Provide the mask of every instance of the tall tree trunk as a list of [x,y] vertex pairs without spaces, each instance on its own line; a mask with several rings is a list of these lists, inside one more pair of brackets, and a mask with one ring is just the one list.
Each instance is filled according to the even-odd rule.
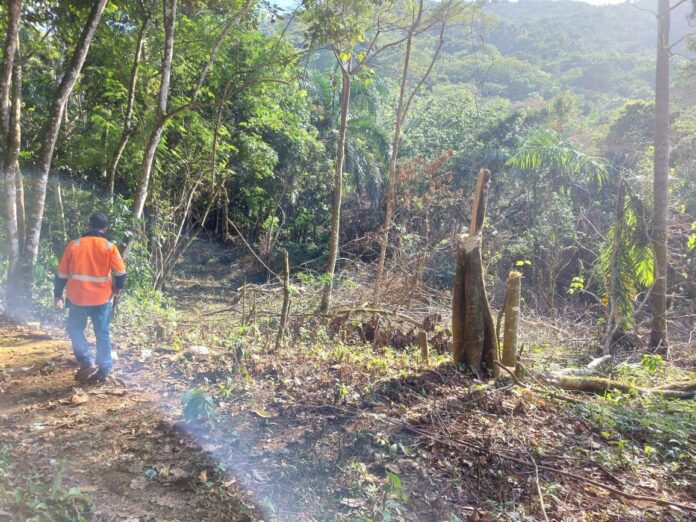
[[[414,20],[409,30],[406,45],[396,113],[395,125],[388,168],[387,188],[385,196],[386,202],[385,214],[381,232],[380,248],[373,290],[373,302],[378,303],[388,242],[389,230],[392,221],[394,202],[394,180],[396,173],[396,164],[400,142],[402,125],[405,118],[404,109],[404,101],[409,72],[413,35],[417,21]],[[422,0],[420,4],[422,11]]]
[[68,66],[55,93],[52,101],[48,120],[44,128],[42,141],[38,155],[37,168],[36,201],[31,205],[27,220],[27,230],[24,256],[31,266],[35,261],[37,256],[49,174],[55,147],[58,137],[65,107],[70,94],[79,76],[104,9],[108,0],[97,0],[94,4]]
[[[148,186],[158,146],[166,123],[172,118],[189,110],[194,107],[199,94],[216,59],[224,40],[232,29],[249,11],[253,6],[256,0],[249,0],[230,19],[216,39],[209,57],[200,73],[195,87],[189,101],[167,113],[167,105],[173,55],[177,5],[177,0],[163,0],[165,41],[162,63],[161,81],[157,104],[155,125],[148,141],[140,171],[140,182],[135,198],[133,212],[136,218],[142,218],[148,193]],[[128,252],[133,241],[127,247]]]
[[50,181],[54,199],[54,203],[57,209],[59,222],[58,225],[58,231],[59,235],[54,244],[54,252],[57,257],[59,257],[66,246],[68,239],[67,228],[65,216],[60,178],[58,176],[54,176]]
[[18,138],[17,143],[17,160],[14,165],[15,171],[14,177],[16,184],[16,205],[17,227],[19,242],[19,252],[21,253],[24,249],[26,234],[26,222],[25,199],[25,195],[23,177],[20,170],[18,161],[20,147],[19,134],[20,126],[18,113],[17,118],[17,133]]
[[12,282],[7,282],[20,290],[19,294],[8,295],[8,306],[15,306],[21,315],[27,310],[31,300],[33,281],[33,268],[37,258],[50,169],[55,148],[68,98],[78,78],[106,4],[108,0],[97,0],[93,6],[65,72],[54,94],[47,121],[44,128],[36,166],[37,178],[35,190],[36,198],[26,215],[26,229],[23,248],[20,253],[19,265]]
[[9,107],[10,93],[12,78],[14,61],[18,44],[18,30],[21,13],[21,0],[7,0],[7,24],[2,67],[0,71],[0,137],[2,140],[3,148],[8,135],[10,122]]
[[[0,140],[3,149],[0,158],[0,171],[3,175],[5,188],[5,216],[7,238],[8,272],[8,289],[7,294],[11,295],[10,288],[11,284],[16,278],[15,274],[18,266],[20,253],[20,243],[17,214],[17,184],[16,177],[18,173],[13,167],[14,163],[12,157],[18,155],[13,154],[19,137],[13,130],[19,132],[19,125],[15,127],[13,113],[20,108],[15,96],[21,89],[21,76],[17,78],[17,72],[20,68],[18,55],[18,30],[21,12],[21,0],[8,0],[7,5],[7,21],[2,68],[0,72]],[[12,96],[12,109],[9,103]],[[19,90],[14,87],[19,86]]]
[[320,309],[322,313],[327,313],[330,307],[332,294],[334,276],[339,244],[340,222],[340,216],[342,200],[342,183],[345,149],[345,143],[349,110],[350,106],[351,78],[350,73],[346,70],[342,70],[342,87],[341,110],[334,177],[334,186],[332,206],[331,225],[327,271],[328,279],[325,284],[323,291]]
[[[140,180],[134,202],[133,211],[134,216],[138,219],[142,218],[147,197],[149,183],[157,149],[166,123],[166,116],[174,48],[174,36],[177,6],[177,0],[163,0],[165,41],[162,61],[160,86],[158,94],[155,124],[150,134],[143,158],[140,170]],[[130,250],[131,242],[126,249],[126,255]]]
[[[140,182],[134,199],[133,214],[138,220],[143,217],[144,209],[148,194],[148,188],[159,144],[166,124],[172,118],[193,108],[202,87],[216,59],[223,42],[233,27],[247,14],[254,4],[256,0],[248,0],[240,10],[231,18],[218,36],[208,59],[201,72],[189,101],[167,113],[167,106],[172,65],[177,7],[177,0],[163,0],[165,41],[162,63],[161,80],[158,96],[155,122],[146,147],[140,170]],[[136,235],[132,235],[124,249],[123,256],[128,257]]]
[[131,70],[126,110],[124,118],[124,124],[122,133],[108,169],[108,175],[109,193],[113,199],[115,184],[116,171],[126,146],[132,133],[132,121],[134,102],[140,64],[142,57],[145,40],[146,32],[149,20],[149,13],[145,10],[143,10],[142,24],[137,39],[135,53]]
[[12,99],[10,115],[10,125],[7,139],[5,143],[6,149],[4,160],[8,186],[14,181],[14,193],[12,197],[15,201],[14,217],[16,218],[16,229],[19,249],[17,253],[18,256],[24,247],[25,227],[24,186],[19,164],[19,160],[21,140],[21,109],[22,99],[21,95],[22,83],[22,69],[19,51],[17,46],[17,55],[13,66]]
[[659,0],[658,9],[658,31],[656,75],[654,152],[653,209],[652,232],[652,244],[654,259],[654,283],[651,300],[652,306],[652,327],[649,346],[666,348],[668,344],[666,312],[667,266],[667,223],[669,203],[669,83],[670,79],[669,70],[670,4],[669,0]]

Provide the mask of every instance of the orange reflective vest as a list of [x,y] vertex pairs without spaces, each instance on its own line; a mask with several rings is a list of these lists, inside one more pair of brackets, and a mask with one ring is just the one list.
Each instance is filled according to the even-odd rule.
[[89,234],[70,242],[59,263],[57,277],[61,279],[67,279],[67,298],[71,303],[81,306],[91,306],[105,304],[112,296],[112,271],[114,276],[126,276],[126,266],[116,246],[104,236]]

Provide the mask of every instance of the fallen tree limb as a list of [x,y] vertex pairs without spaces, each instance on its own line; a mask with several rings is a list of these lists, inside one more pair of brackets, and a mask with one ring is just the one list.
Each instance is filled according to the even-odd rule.
[[[568,391],[599,394],[604,394],[613,389],[623,393],[641,395],[656,395],[668,398],[688,400],[696,398],[696,380],[687,381],[650,388],[641,387],[631,384],[596,376],[597,369],[612,359],[611,355],[606,355],[595,359],[588,364],[587,368],[573,369],[563,369],[551,375],[535,374],[529,372],[524,366],[520,365],[533,380],[548,392],[547,386]],[[567,396],[562,398],[570,400]]]
[[696,397],[696,382],[678,385],[668,385],[664,387],[656,388],[644,388],[606,378],[589,376],[584,376],[562,375],[555,379],[549,380],[548,383],[556,387],[569,391],[574,391],[590,393],[603,394],[611,390],[616,390],[625,393],[632,393],[640,395],[658,395],[666,398],[687,399],[692,399]]
[[601,357],[594,359],[588,364],[586,368],[566,368],[559,371],[556,375],[562,375],[566,376],[569,375],[576,376],[597,375],[599,368],[612,359],[612,355],[606,355]]
[[514,373],[509,368],[498,361],[494,361],[497,366],[499,367],[511,377],[515,384],[516,384],[521,387],[526,388],[527,386],[520,381]]
[[604,356],[593,359],[587,366],[588,369],[592,369],[592,370],[596,369],[600,367],[604,364],[608,362],[612,359],[612,355],[604,355]]
[[656,390],[664,390],[687,391],[692,391],[690,392],[696,391],[696,379],[693,380],[680,382],[661,386],[653,388]]

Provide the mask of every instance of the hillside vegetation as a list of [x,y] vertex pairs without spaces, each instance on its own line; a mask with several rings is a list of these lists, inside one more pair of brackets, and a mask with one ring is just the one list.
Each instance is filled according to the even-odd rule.
[[[284,9],[262,0],[138,0],[133,2],[8,0],[1,3],[0,122],[0,279],[2,283],[0,340],[0,520],[442,520],[685,521],[693,518],[696,451],[693,432],[696,351],[696,0],[645,0],[602,7],[573,1],[478,2],[462,0],[307,0]],[[127,263],[126,287],[108,315],[118,360],[112,374],[102,368],[93,384],[74,381],[75,361],[66,340],[62,285],[101,283],[109,294],[108,276],[57,267],[69,243],[83,235],[94,212],[106,213],[108,241],[108,252]],[[124,281],[120,263],[111,281]]]

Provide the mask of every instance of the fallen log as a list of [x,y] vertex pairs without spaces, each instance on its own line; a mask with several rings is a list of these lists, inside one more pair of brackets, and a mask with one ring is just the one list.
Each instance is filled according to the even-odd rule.
[[561,375],[554,379],[547,380],[547,383],[567,391],[571,391],[600,394],[606,393],[612,390],[620,391],[627,394],[646,395],[658,395],[665,398],[686,399],[691,399],[696,398],[696,381],[671,385],[655,388],[646,388],[640,387],[614,380],[600,377],[586,376]]
[[[687,400],[696,398],[696,379],[649,388],[635,386],[631,384],[601,377],[569,375],[558,373],[551,376],[538,373],[531,373],[519,360],[516,365],[524,370],[525,374],[530,376],[537,386],[525,384],[518,378],[514,379],[516,384],[542,392],[550,392],[558,398],[574,402],[584,402],[569,396],[557,396],[553,389],[575,392],[604,394],[612,390],[617,390],[624,393],[644,396],[649,395],[656,395],[667,398]],[[497,363],[506,373],[511,374],[511,370]],[[604,359],[601,363],[606,362],[605,356],[594,360],[593,363],[600,359]]]
[[655,387],[659,390],[662,389],[666,389],[682,391],[696,391],[696,379],[691,380]]

